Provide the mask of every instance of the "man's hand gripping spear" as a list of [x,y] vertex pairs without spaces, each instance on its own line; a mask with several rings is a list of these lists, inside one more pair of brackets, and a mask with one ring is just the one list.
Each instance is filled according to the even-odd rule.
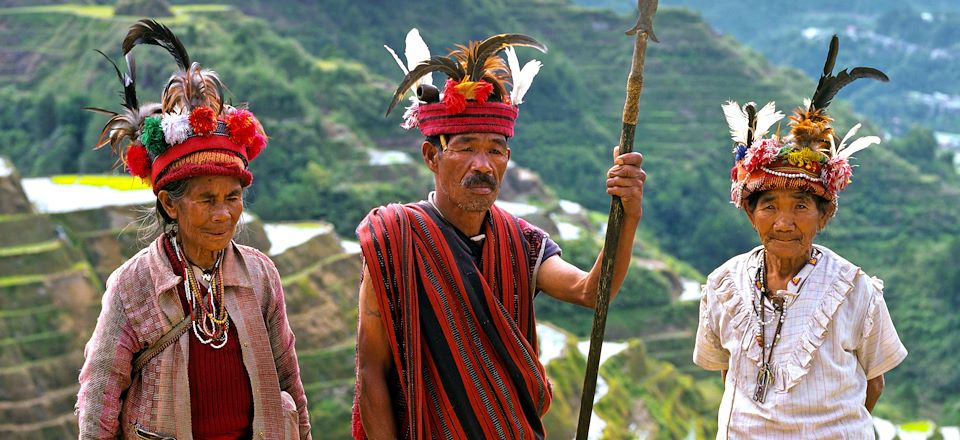
[[[617,246],[619,242],[624,213],[623,206],[619,197],[613,195],[608,222],[598,292],[583,389],[576,439],[586,440],[590,424],[597,379],[601,349],[609,305],[611,286]],[[626,83],[626,98],[622,118],[622,127],[619,145],[619,154],[632,153],[639,109],[639,103],[643,85],[643,71],[648,38],[655,42],[659,42],[653,31],[653,20],[658,4],[658,0],[638,0],[638,8],[640,15],[635,26],[626,32],[627,35],[636,35],[631,70]]]

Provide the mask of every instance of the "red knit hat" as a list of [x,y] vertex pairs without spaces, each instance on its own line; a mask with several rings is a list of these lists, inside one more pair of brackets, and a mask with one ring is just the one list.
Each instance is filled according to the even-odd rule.
[[[520,102],[541,66],[540,61],[530,60],[521,70],[513,46],[529,46],[546,52],[546,47],[531,37],[520,34],[504,34],[492,36],[481,42],[472,42],[453,51],[446,57],[430,57],[429,50],[415,28],[407,35],[405,55],[409,58],[405,66],[393,50],[385,46],[406,74],[387,110],[387,115],[410,89],[416,92],[404,116],[403,128],[418,127],[425,136],[470,133],[496,133],[512,138]],[[432,84],[432,74],[435,70],[445,73],[448,77],[442,95]],[[507,95],[505,83],[513,83],[512,91]],[[502,51],[507,54],[507,63],[497,55]]]
[[[165,26],[153,20],[142,20],[131,27],[122,45],[128,68],[126,74],[121,74],[116,64],[111,60],[124,87],[124,113],[118,113],[100,109],[92,109],[112,116],[103,129],[97,148],[107,145],[119,156],[130,173],[150,182],[156,194],[171,182],[202,175],[219,175],[237,177],[245,188],[252,183],[252,175],[248,170],[249,161],[255,158],[267,144],[267,138],[258,120],[247,110],[223,104],[223,85],[215,72],[202,69],[197,62],[191,63],[188,54],[179,39]],[[139,105],[136,94],[134,64],[131,50],[138,44],[150,44],[163,47],[171,53],[180,68],[169,80],[159,103]]]
[[470,101],[466,103],[465,109],[458,113],[454,113],[442,102],[420,105],[418,113],[419,129],[426,136],[433,136],[443,134],[484,133],[495,133],[510,137],[514,135],[514,127],[518,112],[518,107],[508,104],[495,102],[489,103],[478,103]]

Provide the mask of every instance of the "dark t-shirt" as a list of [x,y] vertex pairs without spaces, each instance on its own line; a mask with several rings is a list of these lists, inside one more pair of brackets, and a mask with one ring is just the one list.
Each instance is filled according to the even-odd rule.
[[[521,218],[518,218],[522,233],[528,243],[531,254],[529,256],[529,264],[530,268],[537,267],[549,258],[555,255],[560,255],[562,252],[558,244],[550,238],[548,234],[541,229],[527,222]],[[441,222],[443,226],[452,228],[456,233],[457,237],[465,244],[477,267],[482,267],[482,259],[483,245],[485,238],[482,234],[475,239],[469,237],[451,224],[445,221]],[[544,253],[540,256],[540,248],[542,244]]]

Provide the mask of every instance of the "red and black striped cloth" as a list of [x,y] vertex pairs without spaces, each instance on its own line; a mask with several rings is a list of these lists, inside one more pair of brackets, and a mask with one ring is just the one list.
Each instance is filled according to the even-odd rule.
[[[493,205],[483,227],[484,241],[479,269],[459,232],[426,203],[384,206],[371,212],[357,229],[364,258],[377,291],[378,301],[394,357],[393,406],[397,413],[398,431],[405,439],[450,438],[542,439],[545,433],[540,419],[549,407],[553,395],[543,367],[539,361],[534,315],[533,269],[546,234]],[[356,405],[354,409],[354,437],[365,438]]]

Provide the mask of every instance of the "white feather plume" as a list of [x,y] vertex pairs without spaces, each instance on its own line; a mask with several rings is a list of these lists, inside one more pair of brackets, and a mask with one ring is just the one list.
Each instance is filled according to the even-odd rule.
[[539,72],[542,66],[541,62],[537,60],[530,60],[520,69],[519,64],[514,47],[507,47],[505,50],[513,84],[510,96],[510,100],[513,105],[519,105],[523,103],[523,98],[532,84],[534,78]]
[[520,66],[516,52],[514,48],[510,46],[504,49],[507,59],[508,68],[510,69],[511,75],[515,75],[521,70]]
[[842,144],[838,149],[837,154],[840,157],[849,159],[854,154],[872,145],[881,143],[881,139],[876,136],[864,136],[854,141],[848,146],[844,147]]
[[[431,58],[429,49],[416,28],[412,28],[408,33],[405,40],[405,49],[404,54],[406,58],[406,64],[391,47],[384,45],[384,48],[390,53],[405,75],[415,68],[418,64]],[[422,84],[433,85],[433,80],[432,73],[428,73],[411,86],[411,91],[415,93],[418,86]]]
[[[862,125],[861,123],[858,123],[852,127],[843,138],[837,148],[833,148],[831,152],[831,158],[837,155],[837,149],[843,149],[847,142],[851,138],[858,132]],[[833,146],[833,143],[830,144]]]
[[409,71],[406,66],[393,49],[386,45],[382,46],[391,54],[405,75],[409,73]]
[[[422,38],[417,28],[412,28],[407,34],[405,42],[405,56],[407,60],[407,71],[413,70],[416,66],[422,62],[430,59],[430,52],[428,47]],[[419,80],[419,84],[424,84],[433,85],[432,73],[429,73]]]
[[776,110],[775,103],[771,101],[758,111],[756,115],[756,124],[755,133],[753,137],[754,140],[760,139],[764,137],[771,126],[781,120],[785,115],[781,112]]
[[851,128],[843,138],[839,145],[835,145],[831,136],[831,157],[849,158],[854,154],[872,145],[881,143],[881,139],[876,136],[867,136],[859,138],[847,145],[847,142],[858,132],[862,125],[858,123]]
[[727,101],[722,107],[727,123],[729,127],[732,140],[736,143],[742,144],[746,144],[747,135],[749,130],[747,114],[737,102],[733,101]]

